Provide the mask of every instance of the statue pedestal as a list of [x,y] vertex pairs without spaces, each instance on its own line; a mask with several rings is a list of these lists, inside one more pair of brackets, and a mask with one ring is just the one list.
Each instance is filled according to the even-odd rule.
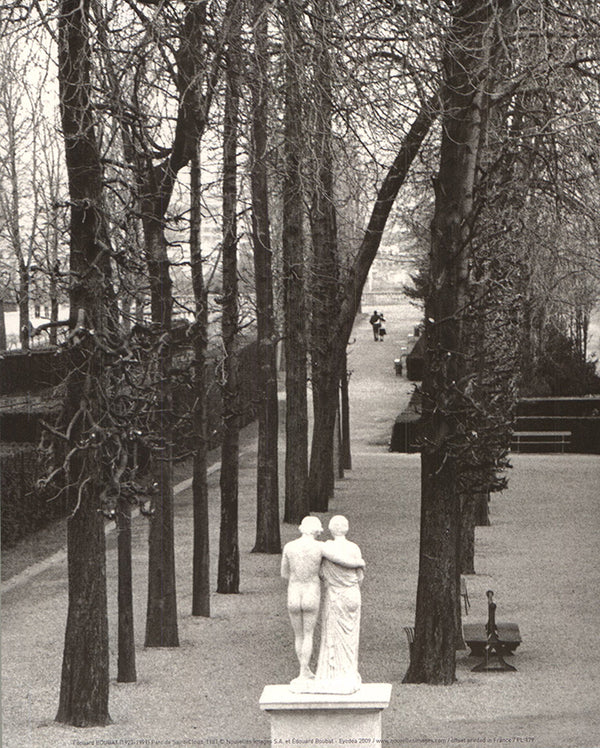
[[392,685],[384,683],[365,683],[353,694],[292,693],[288,685],[266,685],[259,701],[260,708],[268,713],[271,719],[271,746],[293,745],[299,748],[318,745],[336,748],[354,743],[365,745],[381,744],[381,723],[382,711],[389,706]]

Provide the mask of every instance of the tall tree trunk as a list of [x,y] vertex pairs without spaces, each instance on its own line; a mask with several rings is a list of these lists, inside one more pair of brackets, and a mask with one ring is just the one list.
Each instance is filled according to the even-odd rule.
[[476,501],[475,520],[474,518],[475,525],[482,526],[490,526],[489,511],[489,491],[481,491],[476,494]]
[[59,235],[58,228],[56,224],[58,209],[53,209],[54,219],[54,223],[52,229],[52,244],[50,256],[49,281],[50,311],[50,321],[52,325],[49,329],[49,342],[51,346],[56,346],[58,342],[57,329],[55,325],[58,321],[59,315],[58,281],[60,276],[60,265],[58,257],[58,247]]
[[120,498],[116,508],[117,514],[118,576],[118,645],[117,682],[133,682],[137,681],[135,651],[133,605],[132,561],[131,550],[132,539],[131,526],[131,506],[127,498]]
[[[63,657],[60,694],[56,721],[80,727],[103,726],[111,722],[108,710],[109,679],[108,632],[105,560],[105,539],[103,518],[98,506],[101,467],[98,460],[87,459],[73,462],[71,474],[77,483],[70,491],[77,507],[67,521],[68,584],[69,598]],[[71,389],[72,396],[79,387],[73,381]]]
[[279,553],[281,549],[279,522],[278,461],[278,415],[276,341],[274,314],[268,188],[267,152],[268,134],[268,88],[269,84],[268,55],[268,18],[269,3],[265,0],[254,0],[254,21],[253,26],[254,48],[251,82],[253,110],[252,115],[252,156],[251,171],[253,248],[255,280],[259,370],[258,393],[257,515],[256,538],[253,552]]
[[207,422],[207,382],[206,378],[208,329],[208,301],[203,275],[203,263],[201,249],[201,176],[200,143],[199,140],[191,164],[190,189],[191,193],[190,222],[190,245],[191,271],[195,305],[195,320],[193,328],[194,363],[194,375],[193,388],[194,392],[193,423],[195,444],[194,448],[192,485],[194,526],[193,539],[192,615],[210,617],[210,583],[209,528],[207,471],[208,455]]
[[8,208],[9,214],[5,219],[9,232],[12,248],[18,263],[18,287],[17,296],[19,316],[19,337],[21,350],[28,350],[30,346],[30,318],[29,314],[30,296],[30,265],[31,253],[24,253],[21,231],[21,197],[17,159],[17,147],[18,126],[16,122],[16,108],[11,107],[6,112],[6,122],[7,157],[10,182],[11,199]]
[[341,379],[340,377],[341,387],[341,421],[343,466],[345,470],[352,470],[351,440],[350,435],[350,413],[349,390],[349,376],[347,364],[347,353],[343,361]]
[[343,442],[342,435],[341,412],[341,403],[339,399],[339,392],[338,395],[338,405],[336,415],[334,450],[337,468],[337,476],[340,480],[344,478],[344,465]]
[[221,514],[217,593],[239,593],[238,496],[239,440],[238,343],[237,217],[237,151],[238,139],[242,4],[238,1],[232,10],[229,42],[226,54],[226,86],[223,128],[223,200],[222,299],[223,380],[222,394],[223,406],[223,432],[222,436],[220,485],[221,491]]
[[421,534],[414,642],[405,681],[447,685],[455,680],[455,649],[458,636],[460,523],[460,508],[457,481],[457,452],[462,444],[457,425],[462,407],[460,384],[465,387],[462,318],[468,290],[469,232],[472,216],[475,169],[480,138],[482,82],[487,72],[487,41],[489,5],[478,0],[463,0],[457,4],[443,59],[444,81],[442,93],[443,127],[439,177],[436,184],[436,202],[431,234],[430,287],[433,291],[426,300],[426,350],[423,383],[423,414],[426,427],[426,443],[421,454]]
[[5,315],[4,300],[0,298],[0,351],[5,351],[7,347],[6,330]]
[[160,339],[156,345],[154,365],[154,379],[156,383],[153,395],[156,406],[154,412],[153,430],[158,439],[158,445],[153,449],[151,462],[154,489],[151,500],[151,513],[149,521],[149,551],[147,608],[145,642],[145,647],[179,647],[177,615],[174,541],[172,456],[173,438],[172,409],[172,392],[170,382],[170,371],[172,367],[171,332],[172,297],[169,260],[163,222],[154,220],[149,211],[144,210],[144,227],[150,287],[152,319],[160,333]]
[[71,203],[70,241],[70,281],[71,331],[78,325],[79,333],[71,335],[70,348],[73,364],[67,382],[63,419],[64,429],[69,431],[70,447],[79,446],[65,465],[67,498],[71,512],[67,524],[68,588],[68,610],[57,721],[77,726],[104,725],[108,724],[109,665],[104,523],[99,498],[103,483],[100,449],[94,446],[95,434],[89,423],[100,423],[99,407],[102,370],[102,354],[89,330],[102,334],[106,329],[106,299],[110,270],[108,253],[100,249],[100,239],[107,241],[103,232],[102,173],[91,104],[89,29],[87,24],[89,0],[61,0],[58,24],[58,56],[61,115]]
[[300,70],[299,17],[302,6],[297,0],[292,0],[283,7],[285,47],[286,51],[284,133],[283,235],[282,240],[283,255],[286,382],[286,447],[285,470],[285,501],[284,522],[299,523],[310,511],[307,486],[308,476],[307,357],[307,337],[304,265],[303,197],[301,168],[303,148],[302,119],[302,98],[300,88]]
[[314,86],[315,133],[313,150],[315,161],[315,184],[311,206],[312,260],[311,286],[312,300],[311,331],[311,377],[313,396],[313,426],[308,485],[311,509],[315,511],[327,511],[329,499],[333,496],[335,475],[334,454],[335,422],[338,404],[338,385],[342,360],[332,362],[328,354],[331,346],[330,338],[335,329],[332,323],[338,311],[338,266],[337,227],[334,194],[332,129],[332,103],[333,69],[328,41],[330,35],[328,25],[334,13],[329,0],[317,0],[314,5],[313,23],[315,31]]
[[323,512],[328,511],[329,499],[333,496],[335,475],[334,456],[334,443],[338,393],[338,381],[334,375],[322,371],[317,375],[313,374],[312,380],[313,388],[313,405],[314,419],[311,446],[311,457],[309,479],[309,485],[310,507],[312,511]]
[[[471,276],[485,280],[485,286],[479,283],[472,288],[463,325],[463,341],[466,376],[471,379],[470,398],[466,405],[463,423],[466,431],[477,435],[466,452],[459,460],[461,507],[461,534],[460,569],[463,574],[475,574],[475,527],[481,499],[487,512],[486,480],[497,484],[506,457],[503,442],[508,446],[508,432],[514,395],[514,380],[516,370],[514,348],[518,339],[514,322],[518,315],[519,304],[511,290],[514,250],[508,248],[513,239],[506,227],[506,202],[515,200],[518,194],[513,190],[516,174],[514,152],[501,140],[510,131],[512,141],[521,127],[509,101],[492,105],[492,94],[512,72],[511,42],[517,20],[510,3],[503,3],[496,24],[502,27],[502,34],[494,35],[490,44],[489,74],[481,104],[480,142],[478,147],[476,172],[484,176],[478,192],[477,223],[479,227],[471,253]],[[487,202],[488,194],[496,194],[495,200]],[[518,178],[520,193],[525,182]]]
[[30,347],[30,316],[29,312],[30,296],[30,271],[29,264],[23,261],[19,261],[19,289],[18,296],[19,318],[19,334],[21,349],[27,351]]
[[461,495],[460,499],[461,513],[460,544],[460,573],[465,574],[475,574],[475,567],[474,563],[475,553],[475,517],[476,505],[478,494],[470,492]]

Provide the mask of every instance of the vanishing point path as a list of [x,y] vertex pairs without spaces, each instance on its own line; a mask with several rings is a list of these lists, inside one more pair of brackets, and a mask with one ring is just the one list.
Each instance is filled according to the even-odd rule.
[[[476,575],[467,579],[472,606],[468,621],[487,620],[486,589],[494,589],[498,620],[517,621],[524,641],[512,660],[516,673],[472,673],[473,658],[458,652],[457,683],[449,688],[401,684],[409,659],[402,626],[413,624],[418,562],[420,457],[387,452],[393,420],[408,400],[413,385],[394,374],[393,360],[419,316],[409,305],[385,309],[388,333],[385,343],[373,343],[367,315],[358,318],[350,358],[353,467],[338,484],[328,515],[342,512],[350,519],[350,537],[360,545],[367,564],[363,593],[360,668],[363,681],[392,682],[392,702],[383,716],[384,745],[398,747],[438,744],[469,746],[510,744],[552,748],[598,748],[600,744],[600,560],[600,457],[575,455],[515,456],[508,491],[492,497],[490,527],[478,528],[476,542]],[[64,527],[59,523],[2,554],[2,747],[7,748],[58,748],[81,745],[152,745],[156,746],[269,745],[269,721],[257,706],[264,684],[287,682],[297,674],[291,629],[285,607],[285,586],[279,575],[280,557],[252,554],[255,520],[255,426],[244,430],[240,478],[241,594],[212,596],[210,620],[190,616],[192,511],[188,471],[179,469],[176,505],[176,532],[180,647],[176,649],[143,649],[146,590],[147,530],[145,518],[135,519],[133,549],[138,683],[111,685],[110,727],[78,729],[55,724],[67,601]],[[116,534],[109,532],[107,566],[111,637],[111,674],[116,674]],[[211,500],[212,575],[216,575],[219,505],[217,463],[210,476]],[[282,542],[298,536],[296,528],[284,525]]]

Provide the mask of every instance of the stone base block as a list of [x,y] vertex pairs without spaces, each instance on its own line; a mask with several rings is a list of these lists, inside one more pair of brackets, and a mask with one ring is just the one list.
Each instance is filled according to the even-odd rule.
[[383,683],[364,684],[353,694],[337,694],[293,693],[287,685],[269,685],[265,687],[260,699],[260,708],[270,714],[272,746],[292,745],[301,748],[319,746],[326,748],[346,748],[353,745],[376,745],[381,743],[381,723],[382,711],[389,705],[392,685]]

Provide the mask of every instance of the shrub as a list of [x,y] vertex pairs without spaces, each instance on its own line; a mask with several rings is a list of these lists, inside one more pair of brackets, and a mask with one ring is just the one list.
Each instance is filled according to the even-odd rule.
[[555,329],[551,329],[547,344],[543,352],[532,366],[521,374],[520,397],[539,397],[580,396],[600,393],[600,378],[595,371],[595,363],[585,360],[571,339],[563,333]]

